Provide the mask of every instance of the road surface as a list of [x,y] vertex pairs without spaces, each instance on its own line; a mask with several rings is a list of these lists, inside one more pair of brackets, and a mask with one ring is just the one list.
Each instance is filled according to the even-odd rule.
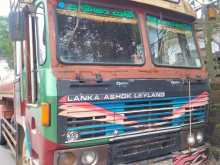
[[7,147],[3,146],[0,145],[0,164],[3,165],[15,165],[15,161],[13,156],[10,151]]

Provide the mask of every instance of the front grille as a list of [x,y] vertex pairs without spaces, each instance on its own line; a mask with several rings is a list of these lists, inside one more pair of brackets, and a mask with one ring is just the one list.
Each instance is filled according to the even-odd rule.
[[[107,101],[85,102],[71,103],[73,102],[66,103],[62,103],[59,107],[60,110],[59,117],[60,122],[62,122],[62,135],[65,135],[65,133],[70,131],[79,133],[79,140],[85,139],[108,137],[123,135],[140,132],[141,131],[149,131],[149,132],[175,127],[180,127],[189,124],[190,111],[192,111],[191,115],[192,117],[192,123],[197,123],[205,121],[206,106],[208,103],[208,94],[202,94],[194,97],[192,97],[190,102],[188,97],[180,97],[149,99],[129,100]],[[64,113],[69,114],[64,116]]]
[[115,165],[119,164],[130,163],[148,159],[155,157],[166,155],[179,150],[180,138],[179,133],[172,133],[168,134],[158,134],[153,136],[149,136],[139,137],[135,139],[130,139],[125,141],[121,141],[110,144],[109,155],[109,159],[110,157],[108,164],[111,165]]

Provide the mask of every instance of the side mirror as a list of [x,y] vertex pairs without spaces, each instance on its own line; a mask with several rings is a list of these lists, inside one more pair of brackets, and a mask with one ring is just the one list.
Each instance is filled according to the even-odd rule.
[[11,13],[10,11],[9,18],[9,29],[10,37],[12,41],[23,41],[25,37],[24,33],[25,17],[23,13],[24,12],[20,12],[12,11]]

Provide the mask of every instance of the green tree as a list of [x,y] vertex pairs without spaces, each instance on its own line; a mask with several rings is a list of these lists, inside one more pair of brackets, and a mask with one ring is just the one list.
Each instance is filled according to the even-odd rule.
[[7,17],[1,17],[0,15],[0,56],[1,58],[5,58],[8,62],[10,67],[12,68],[13,66],[13,46],[9,36],[9,32],[8,21]]

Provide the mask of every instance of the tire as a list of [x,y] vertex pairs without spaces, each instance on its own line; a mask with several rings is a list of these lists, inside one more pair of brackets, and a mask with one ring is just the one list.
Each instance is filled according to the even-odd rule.
[[4,137],[2,131],[3,133],[2,128],[2,122],[3,122],[1,118],[0,120],[0,145],[5,145],[6,143],[6,141]]

